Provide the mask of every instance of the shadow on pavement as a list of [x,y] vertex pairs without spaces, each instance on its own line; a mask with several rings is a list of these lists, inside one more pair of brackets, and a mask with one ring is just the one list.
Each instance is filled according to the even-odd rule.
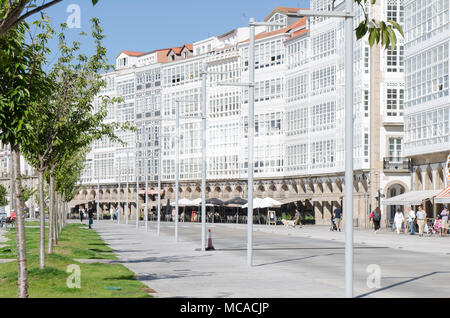
[[409,283],[415,281],[428,277],[438,274],[446,274],[450,273],[450,272],[446,271],[440,271],[438,272],[433,272],[420,276],[409,279],[405,281],[393,284],[376,290],[354,297],[357,298],[361,298],[369,296],[379,292],[383,291]]

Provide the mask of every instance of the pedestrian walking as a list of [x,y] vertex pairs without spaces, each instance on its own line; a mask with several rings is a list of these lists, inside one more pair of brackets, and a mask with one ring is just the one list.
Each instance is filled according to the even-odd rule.
[[434,234],[438,237],[441,232],[442,227],[442,223],[440,219],[439,220],[439,216],[437,216],[434,222],[432,232]]
[[89,229],[93,228],[92,227],[93,221],[93,216],[94,212],[92,207],[89,207],[87,213],[88,213],[89,223]]
[[409,209],[408,214],[408,219],[410,230],[410,235],[415,235],[415,220],[416,218],[415,213],[410,206],[408,209]]
[[300,213],[298,209],[296,209],[294,223],[294,225],[299,225],[301,228],[302,226],[300,219]]
[[400,208],[398,208],[395,215],[394,220],[394,221],[396,228],[397,234],[399,235],[401,230],[404,219],[404,216]]
[[80,222],[83,223],[84,210],[82,207],[80,210],[79,208],[80,218]]
[[448,207],[446,206],[440,214],[442,219],[441,221],[442,225],[442,230],[441,235],[444,236],[447,234],[448,221],[449,213]]
[[423,206],[419,206],[418,210],[416,214],[416,217],[419,229],[419,236],[421,236],[422,237],[424,233],[424,229],[426,222],[427,219],[426,214],[422,207]]
[[341,230],[341,225],[342,213],[343,215],[342,210],[341,208],[337,208],[334,212],[334,218],[336,226],[336,230],[340,232]]
[[380,227],[381,215],[381,209],[378,207],[376,207],[376,209],[372,211],[371,216],[370,216],[373,223],[375,233],[377,233]]
[[116,210],[115,215],[117,221],[119,217],[119,207],[117,207]]

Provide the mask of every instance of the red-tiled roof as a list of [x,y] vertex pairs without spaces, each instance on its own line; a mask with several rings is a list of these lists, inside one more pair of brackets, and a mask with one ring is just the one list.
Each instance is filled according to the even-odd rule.
[[146,54],[149,52],[142,52],[126,51],[121,51],[117,56],[116,58],[121,54],[123,53],[129,56],[138,57]]
[[273,14],[277,12],[280,13],[286,13],[284,14],[291,13],[295,13],[299,11],[300,10],[308,10],[306,9],[299,8],[287,7],[282,7],[278,6],[280,7],[275,7],[275,8],[265,19],[265,21],[269,19]]
[[164,63],[168,62],[168,53],[171,49],[169,48],[167,49],[161,49],[156,51],[157,55],[157,62],[160,63]]
[[[308,33],[310,30],[305,28],[301,28],[303,29],[300,29],[291,33],[289,39],[288,37],[287,41],[295,38],[304,34]],[[306,18],[302,18],[302,19],[298,21],[300,22],[301,20],[302,24],[299,26],[305,26],[306,24]]]
[[[293,30],[306,25],[306,18],[302,18],[287,27],[277,30],[269,32],[262,32],[256,35],[255,37],[255,41],[272,36],[286,33],[291,30]],[[249,42],[248,38],[247,40],[240,42],[243,43]],[[304,30],[304,29],[295,32],[293,33],[297,33]],[[306,32],[309,31],[308,29]]]

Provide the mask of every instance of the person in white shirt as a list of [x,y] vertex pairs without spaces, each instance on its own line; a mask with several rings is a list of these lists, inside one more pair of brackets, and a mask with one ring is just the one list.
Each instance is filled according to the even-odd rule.
[[426,223],[426,213],[423,209],[422,206],[419,206],[418,211],[416,214],[418,226],[419,226],[419,236],[423,236],[424,232],[424,227]]
[[402,213],[400,208],[398,208],[395,215],[394,220],[396,228],[397,234],[400,234],[401,229],[404,218],[404,217],[403,213]]
[[414,223],[416,217],[414,212],[411,207],[409,207],[408,218],[408,220],[410,228],[410,235],[414,235],[415,234],[415,230]]
[[441,234],[443,236],[445,236],[447,231],[448,225],[447,226],[448,222],[449,212],[448,207],[444,207],[443,211],[440,214],[442,219],[441,220],[442,225]]

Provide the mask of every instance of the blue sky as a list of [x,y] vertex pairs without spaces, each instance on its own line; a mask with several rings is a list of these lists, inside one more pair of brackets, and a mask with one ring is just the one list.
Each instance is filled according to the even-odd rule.
[[[309,0],[278,1],[270,0],[176,0],[169,1],[153,0],[100,0],[94,8],[89,0],[66,0],[46,10],[51,19],[52,24],[56,26],[66,21],[71,13],[66,12],[69,5],[78,4],[81,9],[81,29],[70,29],[67,35],[69,39],[78,39],[80,31],[89,31],[89,20],[93,17],[100,18],[106,37],[104,44],[108,51],[109,64],[113,64],[116,56],[121,50],[140,51],[146,52],[157,49],[179,46],[185,43],[191,43],[212,36],[222,34],[236,27],[246,26],[250,17],[262,20],[277,6],[309,8]],[[83,49],[88,53],[91,46],[87,42]],[[52,50],[56,51],[56,44],[51,43]]]

